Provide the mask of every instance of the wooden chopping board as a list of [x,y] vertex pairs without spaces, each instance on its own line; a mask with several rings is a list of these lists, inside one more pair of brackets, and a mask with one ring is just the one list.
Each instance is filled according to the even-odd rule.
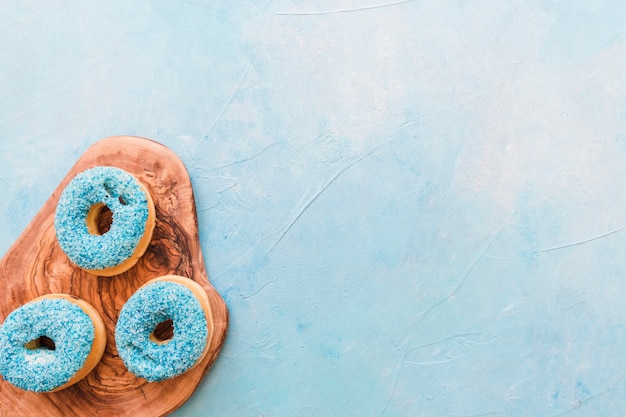
[[[120,136],[101,140],[88,149],[71,170],[0,262],[0,323],[16,308],[41,295],[52,293],[66,293],[85,299],[99,311],[106,325],[107,343],[103,359],[88,376],[73,386],[56,393],[34,393],[18,389],[0,378],[0,416],[118,416],[149,417],[166,415],[181,406],[191,395],[216,358],[225,338],[228,320],[228,311],[221,297],[208,281],[199,240],[197,216],[191,182],[182,161],[168,148],[151,140],[136,137]],[[58,199],[68,183],[77,173],[98,165],[120,167],[139,179],[151,193],[156,209],[156,225],[149,248],[136,265],[125,273],[112,277],[100,277],[89,274],[72,265],[58,245],[53,222]],[[211,300],[214,329],[209,352],[199,365],[178,377],[160,382],[150,383],[131,374],[125,367],[116,350],[114,332],[119,313],[126,300],[146,281],[167,274],[175,274],[191,278],[202,285]]]

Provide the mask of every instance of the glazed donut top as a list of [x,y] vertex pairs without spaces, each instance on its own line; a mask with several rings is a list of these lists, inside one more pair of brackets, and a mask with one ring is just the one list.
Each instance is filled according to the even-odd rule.
[[[113,167],[98,166],[79,173],[68,185],[63,192],[58,203],[54,222],[58,241],[62,249],[72,262],[83,269],[92,270],[101,270],[119,265],[132,256],[146,230],[146,223],[149,215],[148,198],[143,188],[132,175],[121,169]],[[92,207],[99,203],[107,206],[113,214],[113,221],[109,231],[102,235],[92,235],[88,229],[86,219]]]
[[[22,389],[37,392],[48,392],[68,382],[82,367],[91,350],[95,335],[95,330],[90,317],[77,305],[62,298],[47,298],[26,304],[10,313],[0,328],[0,374],[13,385]],[[37,348],[30,349],[25,346],[42,335],[48,337],[55,342],[55,349]]]
[[[175,282],[157,281],[142,287],[128,300],[121,310],[116,329],[115,336],[119,355],[132,373],[151,382],[164,380],[179,375],[194,366],[201,357],[206,348],[209,329],[204,309],[192,291],[184,285]],[[158,343],[151,338],[151,333],[157,325],[168,319],[173,320],[174,336],[166,343]]]

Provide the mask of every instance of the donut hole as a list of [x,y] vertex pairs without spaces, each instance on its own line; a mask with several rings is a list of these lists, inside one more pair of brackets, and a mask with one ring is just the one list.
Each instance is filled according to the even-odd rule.
[[174,328],[172,319],[168,319],[158,324],[150,335],[150,340],[158,344],[164,344],[169,342],[173,338],[174,334]]
[[109,231],[113,222],[113,213],[104,203],[97,203],[91,207],[86,219],[89,232],[93,235],[101,236]]
[[40,349],[49,350],[55,350],[56,348],[55,342],[50,338],[44,335],[25,343],[24,347],[30,350]]

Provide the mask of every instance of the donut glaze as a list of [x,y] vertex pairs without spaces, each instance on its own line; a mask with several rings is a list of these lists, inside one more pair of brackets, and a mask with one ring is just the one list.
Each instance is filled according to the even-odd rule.
[[[130,297],[121,310],[116,327],[115,336],[117,348],[119,355],[130,372],[150,382],[160,381],[177,376],[192,368],[203,359],[208,350],[213,330],[213,325],[208,297],[200,285],[190,279],[177,276],[166,276],[152,280],[145,284]],[[154,337],[155,327],[168,320],[172,321],[173,335],[170,340],[160,341]]]
[[[94,308],[85,301],[63,294],[53,294],[40,297],[18,308],[9,314],[4,323],[0,328],[0,373],[4,379],[20,389],[37,392],[49,392],[61,390],[77,382],[90,372],[98,363],[105,349],[106,339],[104,323]],[[53,342],[54,349],[39,345],[38,340],[43,336]]]
[[[123,272],[133,266],[145,251],[151,239],[155,221],[154,205],[149,194],[143,185],[130,174],[123,170],[115,167],[98,166],[79,173],[67,186],[60,197],[56,210],[54,223],[59,244],[72,263],[89,272],[99,275],[112,276]],[[100,235],[95,224],[99,211],[105,206],[112,212],[112,220],[109,230]]]

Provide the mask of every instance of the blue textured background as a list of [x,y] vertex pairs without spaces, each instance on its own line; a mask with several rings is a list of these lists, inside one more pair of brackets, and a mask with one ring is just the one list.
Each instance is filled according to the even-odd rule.
[[197,199],[202,246],[211,280],[225,298],[231,313],[231,330],[220,357],[193,397],[175,416],[626,416],[626,302],[626,115],[626,3],[618,1],[401,1],[367,0],[234,2],[228,1],[96,1],[2,0],[0,10],[0,254],[4,254],[89,144],[117,133],[150,137],[172,148],[188,166]]

